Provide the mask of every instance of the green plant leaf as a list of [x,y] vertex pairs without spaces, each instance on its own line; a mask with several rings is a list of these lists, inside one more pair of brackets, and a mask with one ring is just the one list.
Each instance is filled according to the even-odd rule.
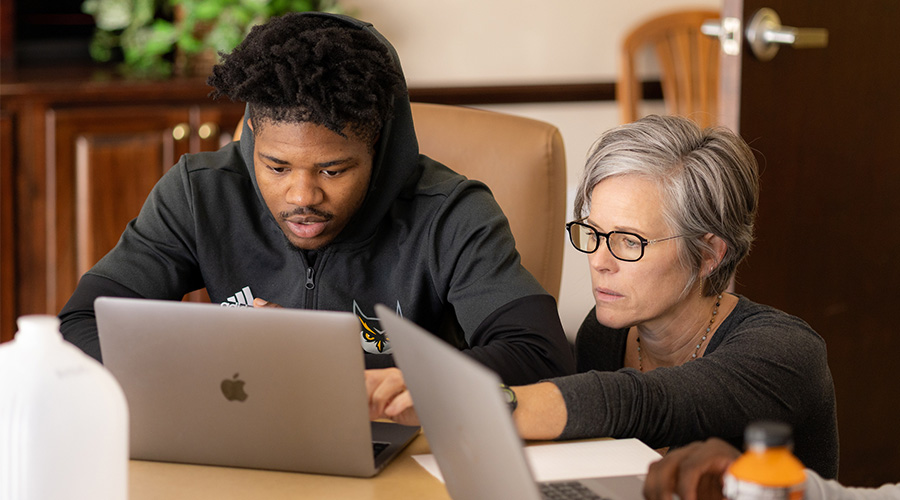
[[207,46],[217,52],[229,52],[237,46],[243,38],[244,34],[240,26],[235,24],[225,23],[219,23],[215,28],[210,31],[205,40]]
[[243,0],[238,3],[249,12],[256,14],[268,13],[274,8],[273,5],[278,0]]
[[164,20],[156,20],[153,24],[144,34],[143,42],[145,51],[150,54],[157,54],[162,55],[171,52],[177,38],[177,33],[173,24]]
[[161,0],[132,0],[133,5],[132,6],[133,17],[132,24],[140,26],[151,24],[154,21],[158,5]]
[[106,62],[112,58],[112,49],[118,45],[118,36],[117,36],[110,32],[101,30],[96,30],[89,46],[89,52],[91,56],[95,61]]
[[314,2],[310,0],[281,0],[284,6],[280,7],[280,14],[289,11],[294,11],[303,12],[308,11],[316,9],[315,8]]
[[[190,55],[205,50],[230,51],[242,41],[252,26],[266,21],[270,18],[294,11],[322,10],[339,13],[345,11],[338,6],[339,0],[84,0],[81,10],[93,16],[97,27],[90,43],[91,57],[98,61],[107,61],[116,54],[116,48],[121,48],[124,61],[123,70],[131,75],[164,76],[171,73],[172,66],[167,57],[176,47]],[[177,19],[174,23],[169,21],[173,16]],[[179,14],[173,15],[177,6]]]
[[177,45],[180,49],[188,53],[196,53],[202,51],[204,47],[204,43],[196,38],[189,34],[183,34],[178,40]]
[[234,26],[237,30],[242,32],[242,27],[250,23],[255,18],[255,11],[245,7],[241,8],[235,8],[229,10],[230,17],[229,22],[233,22]]
[[103,4],[101,0],[86,0],[82,3],[81,8],[82,12],[89,14],[93,16],[96,16],[100,10],[102,8]]
[[93,15],[97,28],[107,31],[114,31],[123,29],[130,25],[133,19],[132,12],[132,4],[130,0],[87,0],[82,7],[84,11]]
[[190,13],[198,20],[207,20],[214,19],[222,13],[225,7],[222,3],[211,1],[206,2],[202,2],[195,7]]

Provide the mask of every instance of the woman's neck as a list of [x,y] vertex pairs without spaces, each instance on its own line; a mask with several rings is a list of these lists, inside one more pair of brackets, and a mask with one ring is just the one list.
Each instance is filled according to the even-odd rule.
[[737,298],[728,293],[720,296],[702,297],[698,296],[680,304],[679,308],[663,322],[658,321],[641,324],[632,328],[629,337],[633,337],[638,365],[645,372],[660,366],[677,366],[701,356],[716,329],[737,303]]

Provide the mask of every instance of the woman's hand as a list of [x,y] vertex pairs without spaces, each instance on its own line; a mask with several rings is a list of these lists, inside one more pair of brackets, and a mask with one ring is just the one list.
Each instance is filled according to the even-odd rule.
[[420,425],[413,404],[411,396],[405,385],[401,371],[396,368],[387,368],[385,369],[370,369],[365,371],[365,376],[369,407],[369,416],[372,420],[386,418],[403,425]]

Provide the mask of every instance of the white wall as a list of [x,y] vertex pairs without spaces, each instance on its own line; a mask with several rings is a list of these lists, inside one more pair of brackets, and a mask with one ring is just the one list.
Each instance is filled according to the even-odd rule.
[[384,0],[341,0],[341,4],[355,10],[355,16],[370,22],[396,46],[410,86],[432,86],[611,81],[615,79],[618,46],[626,31],[646,17],[666,11],[689,7],[720,7],[720,0]]
[[[342,5],[352,8],[356,16],[372,23],[397,49],[410,87],[612,82],[616,80],[619,44],[626,31],[643,19],[666,11],[692,7],[719,8],[722,0],[552,0],[342,0]],[[536,118],[556,125],[561,131],[566,147],[568,185],[567,220],[572,210],[573,194],[589,147],[601,132],[619,124],[616,102],[576,102],[570,103],[523,104],[478,106],[483,108]],[[566,244],[559,310],[567,334],[573,339],[579,325],[593,304],[586,257]],[[561,227],[559,232],[548,237],[566,238]],[[645,72],[655,71],[651,63]]]

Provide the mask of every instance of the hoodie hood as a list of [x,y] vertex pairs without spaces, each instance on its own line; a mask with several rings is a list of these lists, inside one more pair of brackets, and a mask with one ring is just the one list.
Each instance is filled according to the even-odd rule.
[[[392,114],[382,127],[375,149],[372,175],[366,196],[360,208],[337,238],[328,246],[366,241],[376,230],[378,222],[383,219],[396,199],[405,192],[413,189],[421,176],[422,170],[405,79],[395,92]],[[349,28],[368,31],[388,49],[399,73],[403,74],[398,54],[392,45],[369,23],[342,15],[317,12],[308,12],[305,16],[327,17],[341,21]],[[255,139],[252,131],[248,125],[249,112],[245,111],[244,121],[240,142],[241,155],[247,168],[259,201],[266,206],[256,179],[253,158]],[[281,231],[270,212],[265,210],[269,222]]]

